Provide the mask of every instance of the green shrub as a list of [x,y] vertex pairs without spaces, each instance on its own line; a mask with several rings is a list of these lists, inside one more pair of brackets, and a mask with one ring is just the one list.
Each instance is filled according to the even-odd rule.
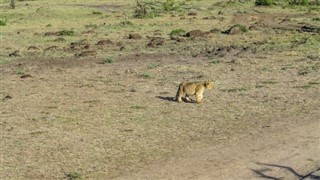
[[255,5],[260,6],[266,6],[273,5],[274,4],[274,0],[256,0],[255,3]]
[[170,33],[170,35],[182,36],[186,34],[186,31],[182,29],[174,29],[176,30],[172,30]]

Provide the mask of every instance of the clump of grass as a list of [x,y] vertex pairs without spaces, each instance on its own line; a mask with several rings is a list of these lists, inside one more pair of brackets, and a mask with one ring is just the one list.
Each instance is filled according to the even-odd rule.
[[161,64],[157,63],[152,63],[148,66],[151,68],[156,68],[161,66]]
[[143,72],[140,76],[144,78],[151,78],[151,76],[149,72],[145,71],[146,72]]
[[89,24],[85,25],[85,28],[90,28],[94,29],[98,28],[98,25],[96,24]]
[[157,5],[153,3],[149,2],[141,2],[138,0],[137,1],[137,2],[134,13],[133,17],[136,18],[152,18],[156,16],[159,12],[158,11]]
[[102,62],[104,64],[110,64],[114,62],[113,58],[111,57],[107,57],[103,59]]
[[248,30],[246,26],[240,24],[236,24],[231,27],[233,28],[237,27],[243,32],[248,32]]
[[311,20],[315,21],[320,21],[320,17],[316,17]]
[[72,30],[61,30],[63,31],[59,31],[56,33],[60,36],[71,36],[75,35],[75,32]]
[[170,34],[172,36],[182,36],[186,34],[186,31],[182,29],[175,29],[171,31]]
[[75,171],[74,172],[68,173],[67,176],[69,180],[74,180],[81,179],[81,174]]
[[260,83],[265,84],[277,84],[277,82],[273,80],[266,80],[268,81],[263,81]]
[[255,3],[256,6],[269,6],[274,4],[274,0],[256,0]]
[[17,75],[24,75],[25,74],[25,70],[23,69],[17,69],[16,72]]
[[0,22],[0,26],[6,26],[7,22],[6,18],[5,20],[2,20],[1,18]]
[[121,26],[134,26],[134,23],[128,20],[123,20],[125,21],[122,21],[118,24]]
[[175,11],[180,11],[181,9],[181,8],[180,4],[176,3],[175,0],[167,0],[161,5],[163,6],[163,10],[166,12]]
[[141,109],[146,109],[146,106],[134,105],[129,107],[132,109],[138,110]]
[[95,15],[102,15],[102,12],[98,11],[93,11],[92,14]]
[[309,0],[290,0],[287,2],[291,5],[308,5],[309,4]]
[[214,59],[210,61],[209,64],[218,64],[222,61]]
[[313,88],[314,87],[318,85],[320,85],[320,82],[316,82],[312,81],[310,82],[309,82],[305,85],[298,86],[294,86],[294,88],[305,89]]
[[236,87],[238,88],[225,89],[221,90],[224,92],[233,93],[234,92],[238,92],[247,91],[251,88],[247,87]]

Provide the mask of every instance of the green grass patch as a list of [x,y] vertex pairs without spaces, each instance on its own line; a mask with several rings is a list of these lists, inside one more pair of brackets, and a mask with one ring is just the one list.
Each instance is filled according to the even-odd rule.
[[62,31],[59,31],[58,30],[57,35],[62,36],[74,36],[75,34],[76,33],[72,30],[60,30]]
[[157,63],[151,63],[149,66],[149,68],[156,68],[161,66],[161,64]]
[[68,173],[67,176],[68,180],[75,180],[82,179],[81,176],[81,174],[75,171],[74,172]]
[[146,72],[143,72],[140,76],[144,78],[151,78],[151,76],[149,72],[145,71]]
[[7,22],[7,19],[3,20],[4,19],[0,19],[0,26],[6,26]]
[[209,64],[217,64],[221,63],[221,61],[216,59],[212,59],[214,60],[209,61]]
[[92,14],[95,15],[102,15],[103,13],[99,11],[93,11]]
[[110,64],[114,62],[113,58],[111,57],[107,57],[102,60],[102,64]]
[[186,31],[183,29],[174,29],[176,30],[172,30],[170,33],[170,35],[177,36],[182,36],[186,34]]

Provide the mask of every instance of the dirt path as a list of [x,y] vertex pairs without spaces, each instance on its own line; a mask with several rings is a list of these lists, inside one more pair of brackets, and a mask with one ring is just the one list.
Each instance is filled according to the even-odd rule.
[[256,134],[241,140],[235,140],[221,147],[215,147],[207,149],[202,149],[193,151],[189,154],[174,158],[166,163],[153,165],[150,168],[131,175],[118,178],[121,179],[155,179],[275,179],[320,179],[319,173],[320,163],[320,140],[319,142],[320,134],[316,129],[320,128],[319,120],[313,120],[313,121],[286,128],[278,128],[270,129],[268,133]]

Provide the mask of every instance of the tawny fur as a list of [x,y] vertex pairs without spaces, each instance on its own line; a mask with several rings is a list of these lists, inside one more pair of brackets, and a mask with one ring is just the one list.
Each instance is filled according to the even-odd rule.
[[196,101],[197,103],[201,103],[203,98],[203,93],[205,89],[212,90],[214,87],[214,83],[212,82],[184,82],[180,84],[175,98],[178,102],[182,102],[182,97],[185,96],[186,100],[187,101],[191,102],[190,96],[196,95]]

